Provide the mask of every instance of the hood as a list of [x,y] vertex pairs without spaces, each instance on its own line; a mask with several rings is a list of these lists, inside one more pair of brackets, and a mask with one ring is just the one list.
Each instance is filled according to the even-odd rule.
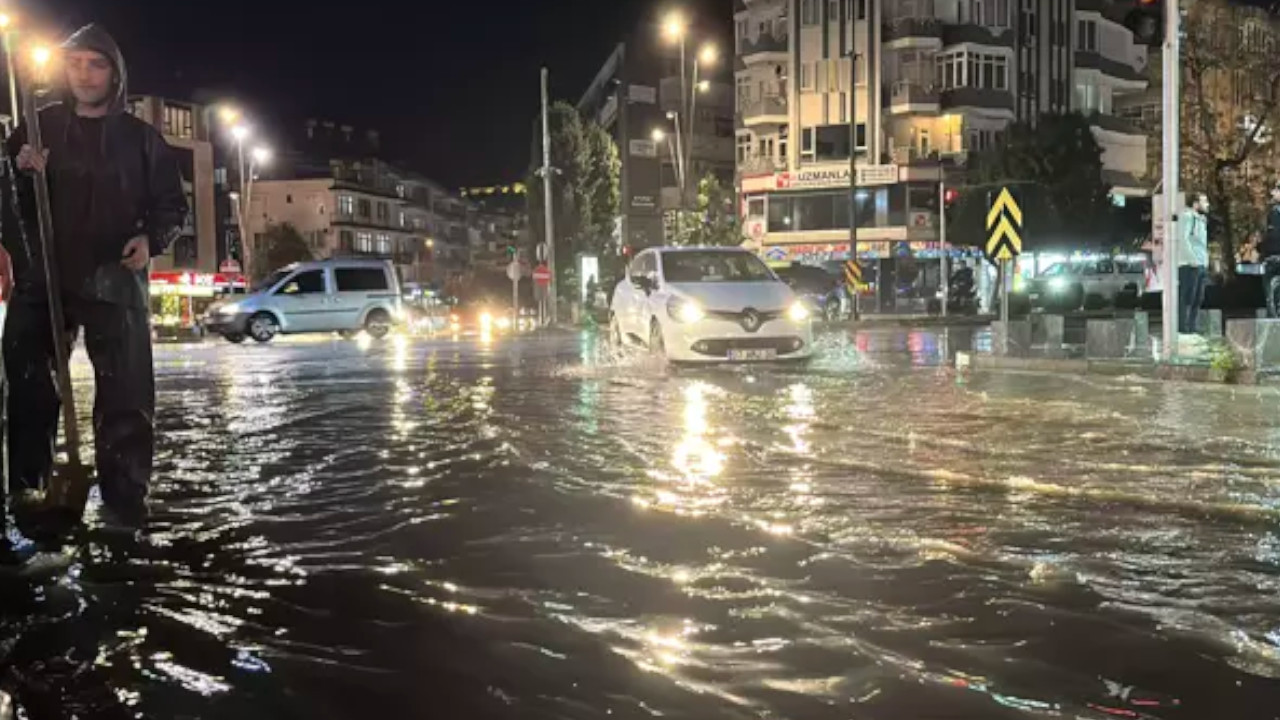
[[[95,24],[89,24],[72,34],[61,46],[63,51],[76,50],[89,50],[102,54],[113,64],[116,80],[115,93],[109,103],[108,113],[113,115],[123,113],[126,107],[127,93],[127,70],[122,53],[114,39],[104,28]],[[64,79],[62,91],[66,99],[70,101],[70,89],[66,88]]]
[[768,281],[757,282],[675,283],[670,284],[670,288],[679,295],[696,301],[707,311],[731,312],[739,312],[749,307],[760,311],[769,312],[787,309],[795,300],[795,295],[789,286],[782,282]]

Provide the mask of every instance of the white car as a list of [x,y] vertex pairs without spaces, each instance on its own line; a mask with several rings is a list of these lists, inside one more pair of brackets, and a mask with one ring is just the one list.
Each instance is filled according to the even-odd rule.
[[756,255],[738,248],[683,248],[661,247],[644,250],[632,261],[614,293],[610,315],[610,335],[616,344],[638,344],[675,362],[769,361],[806,359],[812,355],[812,326],[809,309]]
[[277,271],[259,284],[252,293],[211,309],[204,322],[206,329],[234,343],[241,343],[248,337],[260,343],[270,342],[277,334],[340,332],[351,335],[363,329],[375,338],[385,337],[402,317],[401,291],[395,270],[389,261],[342,258],[294,264]]

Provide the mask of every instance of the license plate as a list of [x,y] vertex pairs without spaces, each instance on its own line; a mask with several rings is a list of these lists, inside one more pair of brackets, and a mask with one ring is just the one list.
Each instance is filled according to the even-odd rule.
[[771,360],[776,358],[777,352],[773,349],[738,349],[729,351],[728,359],[732,361],[754,361]]

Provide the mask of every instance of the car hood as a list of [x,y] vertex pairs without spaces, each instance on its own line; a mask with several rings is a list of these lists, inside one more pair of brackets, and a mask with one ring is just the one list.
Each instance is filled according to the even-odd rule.
[[697,301],[707,311],[739,312],[748,307],[763,311],[772,311],[785,309],[795,301],[795,295],[789,286],[781,282],[755,282],[733,283],[673,283],[669,286],[673,292],[683,297]]

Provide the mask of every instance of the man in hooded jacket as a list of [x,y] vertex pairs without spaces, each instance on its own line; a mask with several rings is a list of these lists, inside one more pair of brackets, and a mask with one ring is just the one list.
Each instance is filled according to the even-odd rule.
[[44,170],[48,177],[53,225],[53,246],[67,329],[73,334],[83,328],[85,345],[95,373],[94,433],[97,477],[108,516],[116,523],[138,528],[145,521],[147,492],[153,463],[154,376],[149,319],[148,271],[150,258],[163,253],[180,233],[188,211],[177,159],[157,130],[126,112],[126,67],[117,45],[106,31],[91,24],[73,34],[63,45],[62,101],[43,108],[38,115],[46,152],[38,155],[25,141],[25,128],[19,127],[6,145],[17,171],[16,183],[2,183],[6,195],[16,186],[18,203],[8,196],[0,204],[5,252],[0,259],[0,291],[12,290],[3,333],[4,370],[8,383],[8,481],[11,493],[42,486],[51,472],[60,405],[52,365],[53,338],[34,193],[34,170]]

